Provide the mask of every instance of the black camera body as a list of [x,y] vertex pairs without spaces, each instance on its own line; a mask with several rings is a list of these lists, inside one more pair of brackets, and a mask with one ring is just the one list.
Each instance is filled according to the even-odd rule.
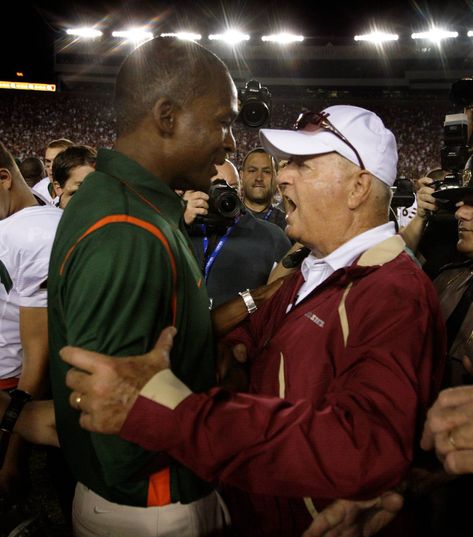
[[452,173],[444,179],[451,182],[453,187],[457,184],[461,182],[461,173],[464,169],[467,161],[470,155],[470,151],[468,131],[468,119],[463,109],[473,105],[473,79],[469,77],[465,77],[453,83],[451,87],[449,96],[454,108],[459,113],[447,114],[444,121],[443,144],[441,151],[441,168]]
[[209,190],[209,209],[207,215],[200,215],[195,218],[194,223],[197,227],[203,224],[217,227],[227,227],[233,224],[237,218],[246,212],[236,190],[228,185],[224,179],[216,179],[211,184]]
[[251,128],[258,128],[270,125],[271,113],[271,94],[267,87],[262,86],[257,80],[251,80],[246,83],[245,88],[239,88],[238,92],[238,96],[240,103],[240,110],[237,121]]
[[467,116],[462,112],[457,114],[450,114],[445,117],[444,126],[444,130],[443,145],[441,149],[441,169],[451,171],[454,176],[459,172],[464,169],[466,163],[469,155],[468,122]]
[[395,209],[401,207],[409,207],[415,202],[415,197],[413,187],[411,181],[404,176],[399,176],[396,180],[391,188],[393,195],[391,201],[391,208]]
[[473,78],[469,77],[465,77],[459,80],[458,80],[452,84],[450,91],[450,99],[455,106],[462,109],[471,106],[473,103]]

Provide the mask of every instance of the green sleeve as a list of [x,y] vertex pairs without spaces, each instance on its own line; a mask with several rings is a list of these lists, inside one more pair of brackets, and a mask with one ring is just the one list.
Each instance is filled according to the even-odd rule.
[[[172,323],[172,304],[173,280],[169,254],[159,239],[147,231],[128,224],[116,223],[94,232],[79,243],[66,263],[61,299],[66,329],[67,344],[82,347],[90,350],[117,356],[141,354],[148,351],[153,345],[162,328]],[[92,443],[103,470],[105,480],[109,486],[127,480],[148,462],[152,455],[134,445],[111,436],[91,434]]]

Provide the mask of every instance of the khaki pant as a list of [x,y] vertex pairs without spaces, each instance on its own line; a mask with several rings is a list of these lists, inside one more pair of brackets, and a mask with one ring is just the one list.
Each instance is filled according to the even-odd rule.
[[74,537],[193,537],[216,536],[222,534],[226,524],[226,516],[221,500],[216,492],[189,504],[176,503],[160,507],[149,507],[145,508],[122,505],[110,502],[95,493],[79,482],[76,487],[72,513]]

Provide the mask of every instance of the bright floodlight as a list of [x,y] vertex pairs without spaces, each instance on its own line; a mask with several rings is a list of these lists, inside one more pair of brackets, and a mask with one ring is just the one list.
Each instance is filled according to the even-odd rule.
[[469,36],[467,37],[473,37],[473,31],[468,31],[467,35]]
[[237,44],[243,41],[248,41],[250,38],[250,36],[241,32],[237,30],[229,30],[224,34],[213,34],[209,35],[209,40],[218,40],[226,42],[228,44]]
[[400,37],[396,34],[381,32],[376,31],[369,34],[357,35],[353,36],[355,41],[365,41],[370,42],[376,44],[380,44],[386,42],[393,41],[397,41]]
[[201,40],[202,36],[199,34],[194,33],[190,32],[179,32],[175,33],[163,33],[159,35],[162,37],[173,37],[181,40],[196,41]]
[[83,38],[95,38],[99,37],[103,35],[103,32],[100,31],[93,28],[83,27],[82,28],[68,29],[66,31],[67,34]]
[[153,38],[153,34],[147,31],[134,28],[136,29],[132,29],[124,31],[116,31],[112,32],[112,36],[122,38],[128,41],[133,42],[141,42],[149,40]]
[[278,33],[280,34],[265,35],[261,37],[262,41],[267,42],[273,42],[281,44],[287,44],[295,42],[302,42],[305,38],[301,35],[297,35],[289,33]]
[[454,38],[458,37],[458,32],[454,32],[445,30],[438,28],[433,28],[427,32],[415,33],[411,35],[412,39],[427,39],[435,43],[438,43],[444,39],[450,38]]

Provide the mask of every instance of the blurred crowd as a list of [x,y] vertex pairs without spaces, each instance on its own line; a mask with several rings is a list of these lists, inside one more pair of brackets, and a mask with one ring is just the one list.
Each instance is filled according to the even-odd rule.
[[[98,95],[86,96],[62,93],[48,95],[40,94],[13,94],[6,92],[0,95],[0,137],[13,154],[21,160],[30,156],[42,156],[47,141],[58,138],[67,138],[94,147],[111,147],[115,132],[115,125],[110,96]],[[398,143],[399,159],[398,173],[409,178],[417,178],[440,165],[440,154],[443,120],[448,108],[448,101],[433,101],[429,99],[410,101],[368,99],[363,101],[346,103],[338,99],[314,98],[296,102],[285,102],[280,98],[273,101],[271,126],[275,128],[288,128],[303,109],[319,110],[332,104],[355,104],[375,111],[395,135]],[[257,129],[251,129],[237,123],[234,130],[237,146],[233,160],[239,168],[243,157],[249,150],[259,145]]]

